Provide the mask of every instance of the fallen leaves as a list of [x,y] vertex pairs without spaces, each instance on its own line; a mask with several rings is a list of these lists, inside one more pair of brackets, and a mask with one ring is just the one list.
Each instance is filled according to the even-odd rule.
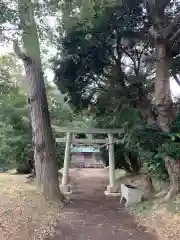
[[4,174],[0,174],[0,240],[25,240],[40,240],[44,238],[49,233],[53,232],[53,227],[55,223],[59,210],[58,206],[52,203],[50,204],[46,201],[44,197],[36,191],[35,183],[26,183],[26,176],[21,175]]
[[[145,225],[147,226],[151,226],[156,232],[159,236],[159,239],[166,240],[170,240],[168,239],[175,240],[179,240],[180,238],[180,216],[179,211],[175,212],[174,213],[174,209],[178,210],[177,207],[177,200],[172,201],[167,203],[163,203],[163,205],[158,199],[158,203],[154,202],[152,206],[144,213],[138,214],[138,219],[140,223]],[[172,207],[167,207],[170,205]],[[176,197],[179,198],[179,196]]]

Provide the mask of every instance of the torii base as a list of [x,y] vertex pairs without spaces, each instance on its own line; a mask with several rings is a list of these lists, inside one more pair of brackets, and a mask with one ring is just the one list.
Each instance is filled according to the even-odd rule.
[[71,194],[72,192],[70,185],[60,185],[60,189],[62,192],[62,193],[66,195],[67,194]]
[[109,186],[108,184],[107,189],[104,193],[106,196],[118,197],[122,195],[120,194],[122,193],[118,192],[118,187],[116,186]]

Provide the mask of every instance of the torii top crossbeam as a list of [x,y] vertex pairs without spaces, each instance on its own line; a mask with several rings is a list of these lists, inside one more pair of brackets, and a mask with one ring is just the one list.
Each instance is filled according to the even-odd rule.
[[122,129],[109,129],[93,128],[80,128],[74,127],[76,128],[72,127],[61,127],[52,125],[53,129],[54,128],[56,132],[63,133],[80,133],[89,134],[87,133],[92,134],[114,134],[121,133],[122,131]]

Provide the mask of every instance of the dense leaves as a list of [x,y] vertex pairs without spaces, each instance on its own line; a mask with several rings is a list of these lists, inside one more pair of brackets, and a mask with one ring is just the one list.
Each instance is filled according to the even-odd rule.
[[[5,55],[0,57],[0,110],[1,108],[0,117],[0,127],[1,131],[0,138],[0,167],[17,168],[18,173],[29,173],[32,169],[34,164],[33,161],[33,150],[32,143],[31,124],[29,115],[27,98],[21,81],[23,78],[21,66],[16,63],[14,57],[11,55]],[[69,106],[63,102],[63,96],[58,93],[57,92],[56,88],[47,85],[48,100],[49,104],[49,108],[53,124],[64,124],[72,120],[72,112]],[[64,145],[57,145],[57,157],[59,166],[62,166],[64,155]]]
[[126,96],[129,95],[128,91],[129,85],[122,89],[114,89],[119,85],[125,86],[126,80],[124,74],[121,70],[122,66],[120,66],[121,57],[125,55],[125,52],[121,49],[123,45],[125,51],[125,44],[122,43],[128,41],[131,35],[131,47],[128,46],[132,51],[136,40],[137,42],[141,29],[136,27],[142,22],[142,26],[145,18],[142,14],[142,8],[138,1],[122,6],[116,5],[112,7],[102,8],[100,12],[95,12],[91,20],[91,26],[87,20],[77,22],[77,26],[68,29],[62,42],[63,52],[61,48],[61,60],[54,60],[54,66],[56,78],[55,79],[56,83],[62,92],[68,93],[70,100],[76,107],[85,108],[92,103],[94,104],[101,93],[111,95],[122,94]]

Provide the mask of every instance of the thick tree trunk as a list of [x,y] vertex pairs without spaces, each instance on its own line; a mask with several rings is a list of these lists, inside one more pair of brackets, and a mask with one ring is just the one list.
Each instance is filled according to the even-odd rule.
[[158,117],[158,124],[162,131],[165,132],[169,132],[171,123],[173,122],[175,116],[174,113],[173,104],[171,96],[170,88],[169,69],[169,59],[166,44],[164,43],[158,43],[156,47],[156,72],[155,93],[155,100],[157,107],[159,116]]
[[[170,29],[172,30],[177,24],[180,18],[176,18],[177,22],[171,23],[167,26],[165,22],[166,8],[170,1],[171,0],[165,1],[158,1],[148,0],[148,4],[150,16],[152,20],[152,25],[149,29],[149,32],[152,36],[156,45],[156,71],[155,94],[155,99],[158,111],[158,124],[161,130],[168,133],[170,130],[170,126],[173,121],[175,117],[175,112],[172,101],[171,96],[170,88],[169,69],[169,57],[168,53],[170,53],[172,49],[170,50],[171,46],[173,49],[173,39],[169,40]],[[171,183],[171,187],[166,199],[169,199],[175,195],[179,190],[180,165],[178,160],[174,160],[167,156],[164,160],[166,168],[168,172]]]
[[31,119],[33,132],[34,156],[35,161],[36,177],[37,182],[41,191],[49,198],[53,199],[58,198],[64,196],[60,192],[59,188],[58,173],[58,167],[56,163],[55,144],[53,137],[50,120],[47,101],[42,71],[37,62],[33,60],[30,63],[26,65],[26,74],[28,82],[30,83],[29,88],[29,99]]
[[130,165],[131,171],[132,173],[137,174],[139,173],[141,167],[140,164],[138,157],[138,156],[137,154],[133,152],[129,152],[128,155]]
[[164,198],[167,200],[169,200],[177,194],[180,190],[180,160],[175,160],[167,156],[164,160],[165,160],[165,166],[167,170],[169,175],[170,185],[170,189],[166,197]]
[[58,169],[56,161],[55,142],[54,142],[49,114],[44,79],[42,71],[41,61],[40,56],[40,50],[36,25],[33,14],[33,6],[31,0],[19,0],[19,11],[21,27],[23,32],[23,36],[22,37],[25,53],[18,53],[19,57],[21,57],[24,62],[26,73],[27,80],[28,84],[28,99],[29,103],[32,126],[33,137],[36,177],[38,185],[43,194],[48,198],[54,200],[61,199],[59,200],[64,200],[64,197],[59,188],[58,173]]
[[[161,44],[157,44],[156,49],[157,54],[156,71],[155,95],[155,98],[158,111],[159,114],[158,119],[158,124],[162,131],[165,132],[169,132],[170,130],[170,126],[172,123],[174,119],[175,115],[175,111],[173,107],[173,103],[172,101],[170,89],[169,68],[169,60],[166,45],[163,43],[159,43]],[[176,195],[179,190],[180,170],[180,165],[179,161],[174,160],[167,156],[164,160],[165,162],[165,166],[169,175],[170,183],[170,189],[165,199],[168,200],[174,196],[175,195]]]
[[155,192],[154,186],[153,185],[152,180],[150,176],[146,176],[145,179],[146,184],[145,185],[144,187],[143,200],[151,200],[152,197]]

